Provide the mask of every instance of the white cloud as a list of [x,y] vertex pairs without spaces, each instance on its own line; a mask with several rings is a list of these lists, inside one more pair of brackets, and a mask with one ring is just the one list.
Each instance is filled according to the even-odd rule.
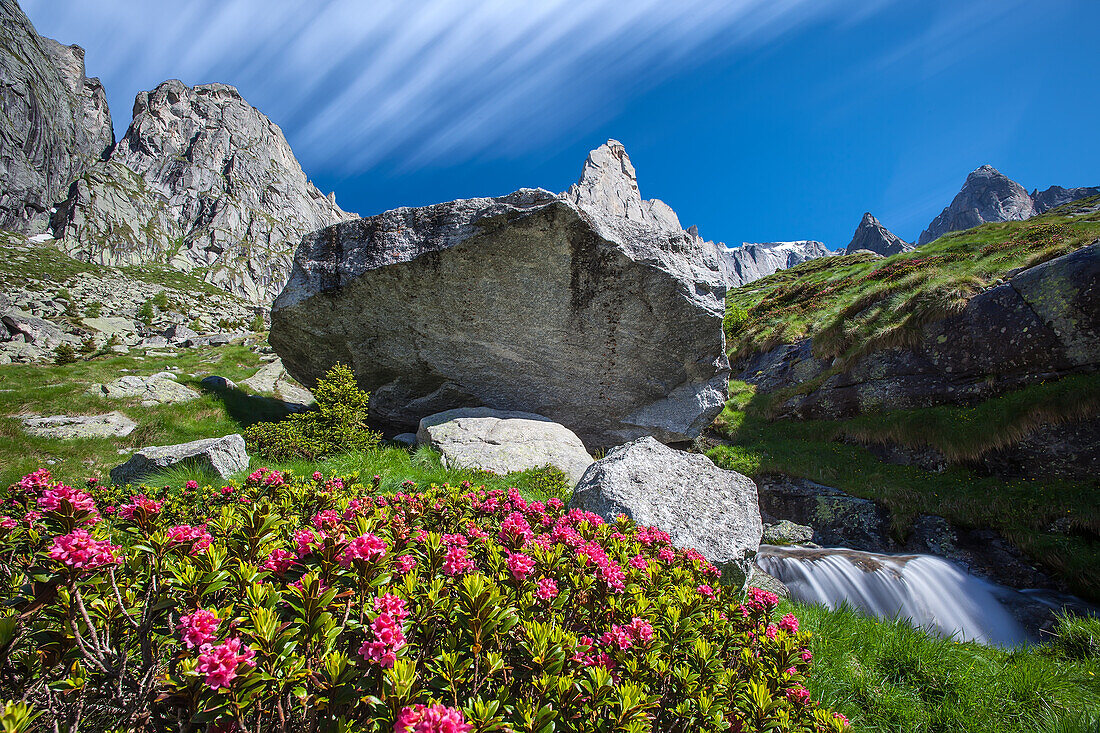
[[24,0],[24,8],[42,34],[87,48],[88,73],[103,78],[118,128],[126,126],[131,96],[170,77],[192,84],[219,81],[237,85],[248,100],[283,127],[300,157],[327,168],[351,173],[377,166],[409,168],[458,162],[480,156],[512,156],[597,124],[617,112],[635,94],[718,55],[751,52],[804,25],[824,19],[847,20],[867,4],[849,0],[526,0],[329,0],[304,3],[297,0],[192,0],[167,3],[129,0]]

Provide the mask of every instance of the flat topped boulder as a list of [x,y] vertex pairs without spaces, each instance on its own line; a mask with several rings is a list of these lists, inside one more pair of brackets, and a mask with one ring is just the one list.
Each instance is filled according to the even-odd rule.
[[579,183],[563,195],[527,188],[502,197],[470,199],[417,208],[403,208],[329,227],[305,237],[296,254],[290,280],[274,304],[269,339],[291,375],[309,388],[337,361],[351,366],[361,388],[371,392],[371,418],[394,432],[414,431],[422,418],[457,407],[482,407],[539,414],[576,432],[588,447],[611,446],[648,434],[666,442],[692,440],[709,424],[725,404],[728,369],[722,327],[724,287],[713,246],[681,228],[672,209],[658,201],[643,201],[623,146],[613,140],[590,155]]
[[142,406],[186,402],[197,398],[201,395],[193,389],[175,381],[175,376],[167,371],[149,376],[127,375],[107,384],[94,384],[88,389],[88,394],[113,399],[140,398]]
[[625,514],[638,524],[656,527],[668,533],[674,546],[684,549],[694,548],[723,571],[724,580],[742,584],[751,569],[752,559],[759,546],[763,531],[756,485],[751,479],[734,471],[719,468],[706,456],[678,451],[650,438],[643,438],[614,449],[588,469],[573,491],[570,507],[593,512],[612,522],[620,514]]
[[36,436],[61,439],[115,437],[126,437],[139,425],[121,413],[116,411],[100,415],[82,415],[78,416],[56,415],[51,416],[29,415],[20,418],[25,432]]
[[226,479],[248,467],[249,462],[243,437],[237,433],[222,437],[198,440],[178,445],[145,447],[133,455],[129,460],[109,471],[111,480],[116,485],[135,483],[158,471],[178,466],[210,470]]
[[458,408],[421,419],[416,439],[419,444],[428,445],[440,452],[446,466],[478,469],[503,474],[551,465],[564,472],[573,486],[593,462],[579,438],[570,430],[541,416],[523,412],[493,410],[489,408]]

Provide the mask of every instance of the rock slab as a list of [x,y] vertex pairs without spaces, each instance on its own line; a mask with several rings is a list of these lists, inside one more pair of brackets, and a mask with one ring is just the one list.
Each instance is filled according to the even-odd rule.
[[113,399],[140,398],[142,406],[148,407],[159,404],[167,404],[190,401],[199,397],[199,393],[191,388],[174,381],[175,377],[168,372],[149,376],[127,375],[107,384],[95,384],[88,390],[88,394]]
[[139,425],[121,413],[116,411],[101,415],[90,415],[72,416],[58,415],[50,416],[28,415],[21,418],[22,425],[26,432],[35,436],[62,439],[114,437],[123,437],[129,435]]
[[728,369],[722,330],[724,288],[713,247],[680,227],[672,210],[660,201],[642,201],[632,166],[621,144],[612,140],[590,155],[579,183],[561,196],[539,189],[524,189],[503,197],[462,200],[418,208],[404,208],[330,227],[305,237],[298,250],[289,282],[273,305],[270,341],[291,375],[309,388],[338,360],[352,367],[361,388],[371,392],[371,418],[393,433],[414,430],[423,417],[458,407],[484,407],[542,415],[571,429],[590,447],[616,445],[648,434],[668,442],[694,439],[725,404]]
[[572,431],[539,415],[512,411],[500,411],[487,408],[459,408],[421,419],[416,439],[417,443],[430,446],[441,453],[446,466],[471,468],[503,474],[551,465],[564,472],[572,485],[576,484],[593,461],[579,438]]
[[224,479],[246,469],[249,463],[245,441],[241,435],[234,434],[218,438],[204,439],[178,445],[146,447],[134,454],[128,461],[110,470],[110,478],[115,485],[122,485],[138,482],[145,477],[160,470],[177,466],[184,466],[212,470]]
[[569,506],[593,512],[612,522],[620,514],[625,514],[638,524],[654,526],[670,534],[673,544],[680,548],[694,548],[723,571],[723,576],[732,582],[744,582],[762,538],[762,525],[756,485],[750,478],[736,472],[719,468],[707,457],[672,449],[651,438],[643,438],[614,449],[588,469],[574,490]]

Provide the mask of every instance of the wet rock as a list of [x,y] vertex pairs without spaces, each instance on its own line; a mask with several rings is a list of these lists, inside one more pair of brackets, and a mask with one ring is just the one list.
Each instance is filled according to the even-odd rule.
[[723,571],[723,576],[728,582],[743,583],[749,574],[753,557],[760,543],[762,527],[756,484],[749,478],[736,472],[719,468],[705,456],[677,451],[647,437],[615,448],[589,468],[575,488],[569,506],[593,512],[612,522],[620,514],[625,514],[640,525],[654,526],[670,534],[672,543],[679,548],[695,548]]
[[225,479],[248,468],[249,461],[243,437],[237,433],[223,437],[206,439],[176,445],[147,447],[134,454],[128,461],[112,469],[110,473],[111,481],[117,485],[134,483],[155,472],[169,468],[186,466],[190,468],[211,470]]
[[773,545],[795,545],[811,543],[815,537],[813,527],[797,524],[786,519],[782,519],[774,523],[764,523],[761,543]]
[[440,452],[447,467],[471,468],[503,474],[551,465],[564,472],[574,486],[593,461],[580,440],[572,431],[541,416],[522,412],[492,410],[488,408],[458,408],[421,419],[415,443],[429,446]]

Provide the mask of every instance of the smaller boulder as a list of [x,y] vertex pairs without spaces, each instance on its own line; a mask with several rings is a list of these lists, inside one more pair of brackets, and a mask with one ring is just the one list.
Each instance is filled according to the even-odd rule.
[[0,319],[13,340],[16,336],[22,336],[24,341],[45,348],[52,348],[63,341],[63,335],[60,327],[49,321],[18,310],[10,310]]
[[478,469],[503,474],[551,465],[564,472],[572,485],[576,483],[593,461],[578,436],[565,427],[537,414],[481,408],[458,408],[422,418],[416,437],[418,444],[428,445],[441,453],[446,466]]
[[789,520],[783,519],[773,524],[765,524],[763,530],[762,543],[773,545],[796,545],[812,543],[814,532],[812,527],[795,523]]
[[682,452],[664,445],[649,436],[615,448],[589,468],[573,491],[570,507],[593,512],[610,522],[623,513],[640,525],[654,526],[670,534],[673,545],[682,549],[694,548],[720,569],[726,582],[744,584],[763,535],[756,485],[751,479],[734,471],[719,468],[706,456]]
[[62,415],[47,416],[29,415],[22,417],[21,422],[26,433],[40,437],[64,439],[114,437],[125,437],[137,428],[137,423],[116,411],[101,415],[66,416]]
[[277,357],[265,364],[251,377],[242,381],[242,385],[256,392],[263,394],[270,394],[291,405],[306,407],[314,403],[313,395],[308,390],[294,382],[286,371],[281,360]]
[[148,407],[156,405],[190,401],[201,396],[194,389],[177,383],[173,374],[166,372],[146,377],[134,375],[126,375],[108,384],[93,384],[86,393],[111,399],[140,398],[142,406]]
[[128,461],[110,470],[111,481],[117,485],[136,483],[151,474],[163,469],[180,466],[212,470],[224,479],[246,469],[249,463],[245,442],[240,433],[217,438],[204,439],[178,445],[146,447],[137,452]]
[[199,336],[197,332],[183,324],[172,324],[162,334],[168,341],[175,342],[181,342],[194,337]]
[[205,388],[215,392],[221,392],[236,389],[236,384],[232,381],[224,377],[217,375],[208,375],[199,382]]
[[417,446],[418,442],[417,437],[415,433],[401,433],[393,437],[393,442],[401,446],[412,448]]

